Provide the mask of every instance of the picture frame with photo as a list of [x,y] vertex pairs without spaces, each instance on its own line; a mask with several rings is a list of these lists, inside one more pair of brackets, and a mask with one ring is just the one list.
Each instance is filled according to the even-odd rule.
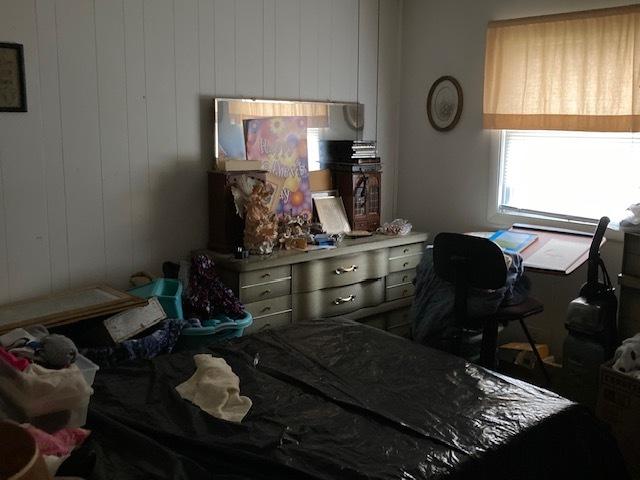
[[0,112],[27,112],[26,82],[25,77],[24,52],[22,44],[12,43],[0,43]]

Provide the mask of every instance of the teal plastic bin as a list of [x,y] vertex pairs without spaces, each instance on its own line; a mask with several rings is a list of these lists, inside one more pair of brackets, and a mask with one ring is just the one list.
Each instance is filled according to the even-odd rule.
[[202,322],[202,327],[188,327],[183,330],[174,350],[180,350],[195,349],[207,345],[223,342],[230,339],[242,336],[245,329],[253,323],[253,319],[250,313],[245,311],[244,317],[237,319],[233,319],[225,315],[221,314],[211,319]]
[[148,298],[157,297],[167,316],[171,318],[183,319],[182,298],[183,287],[180,281],[173,279],[161,278],[155,280],[148,284],[128,290],[129,294],[142,298]]

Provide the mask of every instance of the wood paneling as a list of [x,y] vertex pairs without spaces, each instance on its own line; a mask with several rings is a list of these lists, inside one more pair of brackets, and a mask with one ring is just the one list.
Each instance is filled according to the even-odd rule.
[[100,119],[99,110],[94,3],[89,0],[56,0],[55,18],[57,29],[63,156],[65,178],[69,265],[72,286],[104,280],[107,272],[105,235],[104,196],[102,177],[102,155],[100,141]]
[[24,44],[26,82],[30,89],[27,95],[28,113],[0,113],[0,144],[1,208],[4,225],[0,232],[3,237],[0,241],[0,269],[4,269],[4,274],[0,274],[0,297],[10,298],[23,295],[31,288],[46,289],[50,288],[50,272],[44,164],[42,158],[42,139],[38,134],[42,126],[40,104],[40,86],[38,70],[38,57],[34,2],[13,1],[6,5],[0,16],[0,30],[5,41],[18,41],[24,32],[25,40],[20,42]]
[[358,75],[358,35],[359,23],[358,0],[332,0],[331,14],[331,98],[335,100],[352,101],[357,98]]
[[0,114],[0,303],[92,282],[107,282],[119,287],[125,286],[130,272],[143,269],[159,273],[161,261],[181,258],[192,249],[204,247],[208,236],[205,170],[211,166],[213,144],[211,102],[215,96],[243,96],[345,100],[366,102],[366,137],[377,137],[385,153],[397,147],[377,118],[394,105],[381,104],[378,76],[394,77],[378,63],[378,51],[386,50],[386,65],[395,68],[390,56],[395,47],[394,24],[385,23],[384,38],[393,45],[379,46],[379,27],[384,11],[393,15],[394,0],[0,0],[0,28],[4,40],[23,43],[25,50],[29,112]]
[[126,74],[123,0],[95,0],[95,27],[98,92],[99,122],[105,237],[105,256],[108,282],[115,282],[133,272],[131,188],[128,143]]
[[49,248],[49,261],[52,293],[68,287],[70,279],[68,247],[65,173],[63,160],[59,74],[58,67],[58,51],[55,8],[57,3],[47,0],[36,0],[37,13],[36,20],[37,31],[38,65],[40,80],[40,105],[42,113],[41,137],[42,141],[42,155],[44,167]]
[[275,74],[276,98],[300,98],[300,49],[301,37],[300,14],[301,9],[300,0],[276,0],[275,19]]

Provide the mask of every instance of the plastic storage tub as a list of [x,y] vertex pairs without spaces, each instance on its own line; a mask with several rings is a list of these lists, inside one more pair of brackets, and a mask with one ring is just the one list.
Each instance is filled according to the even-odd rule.
[[182,299],[181,301],[183,288],[181,282],[174,279],[161,278],[155,280],[148,284],[128,290],[129,294],[143,298],[148,298],[157,297],[165,312],[169,318],[174,318],[183,319]]
[[202,327],[188,327],[183,330],[176,346],[176,350],[181,350],[197,348],[209,344],[222,342],[233,338],[242,336],[245,329],[253,323],[253,317],[249,312],[245,311],[244,317],[237,319],[233,319],[225,315],[219,315],[209,320],[202,322]]
[[82,355],[78,355],[75,364],[75,368],[71,367],[66,369],[52,370],[35,375],[26,374],[15,369],[4,361],[0,359],[0,393],[6,403],[10,404],[17,421],[28,422],[44,430],[51,431],[66,427],[82,427],[86,422],[87,408],[93,391],[91,387],[99,367]]

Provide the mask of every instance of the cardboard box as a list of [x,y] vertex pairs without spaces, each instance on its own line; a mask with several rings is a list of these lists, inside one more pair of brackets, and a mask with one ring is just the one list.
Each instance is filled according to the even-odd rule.
[[600,367],[599,390],[596,412],[598,417],[610,426],[633,478],[640,478],[640,427],[640,380],[612,369],[612,362],[608,362]]
[[[521,342],[512,342],[501,345],[498,350],[498,356],[499,360],[506,363],[510,363],[531,369],[535,368],[537,359],[529,343]],[[547,344],[536,344],[536,348],[544,362],[550,355],[549,348]],[[552,362],[554,359],[548,359]]]
[[310,190],[313,192],[324,191],[333,189],[333,185],[331,171],[327,169],[322,170],[314,171],[309,172],[309,178]]
[[548,345],[544,344],[537,344],[536,346],[541,356],[544,363],[545,369],[550,379],[550,385],[546,380],[542,372],[537,363],[537,360],[529,344],[522,342],[512,342],[500,346],[498,351],[499,367],[499,371],[505,374],[545,388],[550,388],[560,394],[563,394],[562,385],[562,365],[555,362],[555,357],[550,354]]

